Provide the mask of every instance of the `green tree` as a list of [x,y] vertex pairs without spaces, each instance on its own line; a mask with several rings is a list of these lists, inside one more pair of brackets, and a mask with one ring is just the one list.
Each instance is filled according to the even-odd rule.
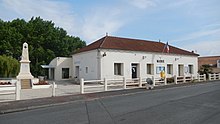
[[15,59],[11,57],[9,57],[5,55],[1,56],[0,57],[0,77],[13,77],[17,76],[19,69],[19,62]]
[[43,64],[49,64],[50,61],[57,56],[61,56],[63,57],[72,55],[70,54],[77,49],[84,47],[86,45],[85,41],[83,41],[78,37],[71,36],[67,34],[67,33],[64,29],[59,27],[55,27],[55,24],[51,21],[43,20],[42,18],[38,17],[33,17],[28,21],[23,20],[25,19],[17,19],[10,21],[4,22],[4,21],[0,19],[0,55],[12,56],[12,57],[17,59],[18,60],[19,60],[21,55],[22,49],[22,44],[26,41],[29,45],[29,50],[31,73],[35,76],[42,75],[43,71],[40,65]]

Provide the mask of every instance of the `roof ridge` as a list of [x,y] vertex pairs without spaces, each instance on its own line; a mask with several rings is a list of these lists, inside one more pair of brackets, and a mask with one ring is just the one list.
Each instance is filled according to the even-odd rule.
[[103,45],[106,40],[106,38],[109,36],[105,36],[104,40],[102,42],[99,47],[100,48],[102,48]]
[[220,56],[216,55],[212,56],[211,55],[209,56],[201,56],[198,58],[209,58],[220,57]]
[[136,38],[131,38],[123,37],[113,36],[109,36],[107,37],[117,38],[131,40],[136,40],[141,41],[152,42],[156,42],[157,44],[157,41],[152,40],[148,40]]

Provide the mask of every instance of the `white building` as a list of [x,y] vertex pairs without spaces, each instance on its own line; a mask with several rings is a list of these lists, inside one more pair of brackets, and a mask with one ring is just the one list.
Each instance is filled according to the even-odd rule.
[[79,50],[79,52],[72,55],[73,61],[73,77],[82,78],[86,80],[95,79],[101,79],[106,78],[111,79],[115,79],[124,77],[129,78],[160,76],[160,71],[164,70],[168,78],[174,75],[184,76],[182,75],[190,75],[194,76],[197,74],[198,66],[198,54],[177,48],[169,45],[169,53],[163,52],[166,44],[159,42],[141,40],[124,38],[114,37],[110,36],[106,36]]
[[[106,36],[81,49],[76,53],[72,55],[72,60],[68,59],[67,65],[58,66],[58,64],[53,64],[54,69],[55,67],[54,73],[55,79],[62,79],[62,68],[69,68],[69,78],[79,79],[84,78],[85,80],[98,79],[108,78],[109,79],[116,79],[124,77],[129,78],[146,77],[150,77],[154,76],[159,77],[162,70],[164,70],[167,77],[170,77],[174,75],[180,75],[178,76],[189,75],[196,76],[198,69],[198,54],[191,52],[169,45],[169,52],[167,53],[165,49],[166,44],[159,42],[150,41],[133,39],[116,37]],[[58,61],[57,59],[52,61]],[[70,65],[70,61],[72,64]]]
[[49,65],[42,65],[42,68],[47,68],[48,70],[48,79],[54,80],[58,80],[71,79],[73,74],[72,73],[72,69],[73,67],[72,62],[72,58],[70,57],[71,58],[63,57],[57,57],[55,58],[51,61]]

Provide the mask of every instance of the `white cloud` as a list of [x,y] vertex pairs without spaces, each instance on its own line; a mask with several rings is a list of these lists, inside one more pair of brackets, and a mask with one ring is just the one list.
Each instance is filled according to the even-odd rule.
[[78,13],[78,16],[77,14],[73,12],[73,5],[69,5],[69,3],[60,1],[44,0],[3,0],[2,2],[7,11],[10,11],[10,14],[14,13],[15,17],[13,18],[23,18],[28,21],[31,17],[36,16],[34,17],[39,16],[47,20],[52,20],[56,25],[57,26],[64,28],[68,33],[69,34],[74,36],[78,36],[89,43],[105,35],[107,31],[110,35],[115,33],[116,32],[124,25],[123,18],[121,11],[117,9],[117,7],[108,6],[92,8],[93,9],[92,11],[88,11],[85,15]]
[[176,39],[176,40],[171,41],[174,42],[179,42],[188,41],[201,38],[206,37],[219,37],[220,31],[220,24],[215,23],[217,24],[212,23],[214,24],[205,25],[200,29],[198,31],[192,32]]
[[73,35],[76,31],[75,29],[76,21],[74,17],[74,13],[72,12],[71,11],[70,6],[66,3],[57,1],[43,0],[3,0],[3,3],[6,9],[15,13],[17,17],[14,18],[25,18],[23,19],[28,20],[32,17],[35,16],[35,17],[39,16],[47,20],[52,20],[56,25],[57,26],[64,28],[68,33]]
[[182,44],[182,47],[193,50],[198,52],[198,54],[203,55],[201,56],[208,55],[219,55],[220,51],[220,47],[219,49],[220,43],[220,35],[219,37],[220,31],[220,26],[218,23],[214,23],[212,24],[204,25],[204,26],[200,28],[200,30],[185,35],[177,39],[172,41],[174,44],[174,42],[177,43]]
[[134,6],[140,9],[147,9],[145,8],[156,6],[156,4],[155,0],[154,1],[152,0],[129,0],[129,3]]
[[213,41],[204,41],[192,43],[184,46],[182,46],[188,49],[196,50],[198,54],[200,54],[202,56],[210,56],[219,55],[220,51],[220,47],[219,49],[220,44],[220,40],[217,40]]
[[180,7],[184,5],[189,5],[193,4],[196,0],[183,0],[179,1],[173,0],[175,1],[170,1],[170,4],[169,2],[168,7]]
[[110,11],[107,9],[97,9],[99,10],[95,10],[88,15],[87,14],[84,18],[84,20],[81,33],[85,39],[88,39],[89,41],[90,42],[105,35],[106,32],[110,34],[110,35],[115,33],[116,32],[124,25],[124,21],[121,20],[124,20],[120,18],[121,14],[119,10],[113,9],[110,10]]

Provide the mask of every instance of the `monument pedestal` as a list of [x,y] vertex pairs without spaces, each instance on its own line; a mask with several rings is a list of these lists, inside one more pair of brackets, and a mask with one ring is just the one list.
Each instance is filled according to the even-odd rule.
[[30,89],[32,86],[32,79],[34,78],[30,72],[30,64],[28,50],[28,45],[29,44],[25,43],[23,45],[22,53],[22,57],[20,63],[20,71],[17,77],[17,80],[18,78],[21,82],[21,88],[24,89]]

